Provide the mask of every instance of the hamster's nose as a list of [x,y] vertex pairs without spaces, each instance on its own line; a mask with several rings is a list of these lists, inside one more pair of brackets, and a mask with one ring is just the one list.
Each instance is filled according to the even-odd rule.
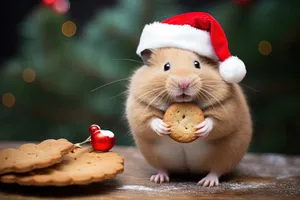
[[188,88],[190,83],[189,79],[185,78],[183,79],[182,79],[178,82],[178,86],[180,89],[184,89]]

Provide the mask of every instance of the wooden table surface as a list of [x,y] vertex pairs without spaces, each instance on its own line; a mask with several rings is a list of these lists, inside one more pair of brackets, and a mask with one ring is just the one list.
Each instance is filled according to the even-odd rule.
[[[58,187],[34,187],[5,184],[0,184],[0,199],[25,200],[46,200],[62,198],[66,200],[85,200],[128,199],[135,198],[145,200],[152,199],[164,200],[173,199],[257,199],[300,199],[300,157],[290,157],[272,154],[247,154],[242,161],[233,172],[222,179],[220,187],[208,188],[202,188],[196,185],[202,176],[183,175],[170,178],[172,182],[159,185],[150,182],[149,177],[154,172],[146,163],[136,148],[132,147],[114,147],[112,150],[124,157],[125,163],[125,168],[123,173],[119,175],[114,179],[102,182],[84,186]],[[0,148],[17,147],[21,143],[0,142]]]

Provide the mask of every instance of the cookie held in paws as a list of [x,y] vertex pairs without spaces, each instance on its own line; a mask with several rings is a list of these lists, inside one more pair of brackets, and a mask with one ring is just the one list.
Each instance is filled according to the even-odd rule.
[[79,185],[83,185],[101,181],[113,178],[118,174],[123,172],[124,168],[124,162],[123,158],[116,153],[112,152],[98,152],[94,150],[90,147],[83,147],[81,148],[77,148],[65,155],[60,163],[56,164],[47,168],[35,170],[26,173],[20,174],[7,174],[0,176],[0,182],[9,183],[16,183],[21,185],[42,186],[60,186]]
[[34,144],[28,143],[21,146],[17,149],[12,148],[0,150],[0,174],[11,173],[9,172],[22,173],[27,172],[36,169],[44,168],[58,163],[62,161],[63,156],[72,151],[75,147],[73,144],[65,139],[53,140],[55,139],[48,139],[38,144]]
[[188,143],[192,142],[198,138],[195,135],[195,130],[194,126],[204,121],[204,115],[202,111],[197,105],[190,103],[175,103],[170,106],[166,111],[164,115],[163,121],[170,126],[170,137],[174,140],[181,143]]

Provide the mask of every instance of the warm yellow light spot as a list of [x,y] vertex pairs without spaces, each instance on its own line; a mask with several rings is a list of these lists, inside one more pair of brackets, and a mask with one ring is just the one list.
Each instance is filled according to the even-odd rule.
[[62,26],[62,33],[67,37],[72,37],[76,32],[77,28],[75,23],[71,21],[69,21],[65,22]]
[[14,95],[10,93],[7,93],[2,96],[2,101],[3,105],[9,108],[11,108],[15,103],[15,99]]
[[272,45],[267,41],[261,41],[259,44],[258,49],[261,54],[266,56],[270,54],[272,51]]
[[29,83],[34,81],[35,77],[35,71],[34,71],[30,68],[26,68],[25,70],[24,68],[23,75],[23,79],[24,81]]

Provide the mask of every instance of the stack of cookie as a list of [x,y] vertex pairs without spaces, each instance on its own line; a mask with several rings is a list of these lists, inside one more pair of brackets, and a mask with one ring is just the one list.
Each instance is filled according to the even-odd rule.
[[113,178],[118,174],[123,172],[124,164],[123,158],[114,152],[99,152],[95,151],[90,147],[86,147],[78,148],[73,144],[65,139],[49,139],[37,144],[25,144],[16,149],[5,149],[0,152],[0,182],[7,183],[16,183],[22,185],[45,186],[57,186],[80,185],[93,183]]

